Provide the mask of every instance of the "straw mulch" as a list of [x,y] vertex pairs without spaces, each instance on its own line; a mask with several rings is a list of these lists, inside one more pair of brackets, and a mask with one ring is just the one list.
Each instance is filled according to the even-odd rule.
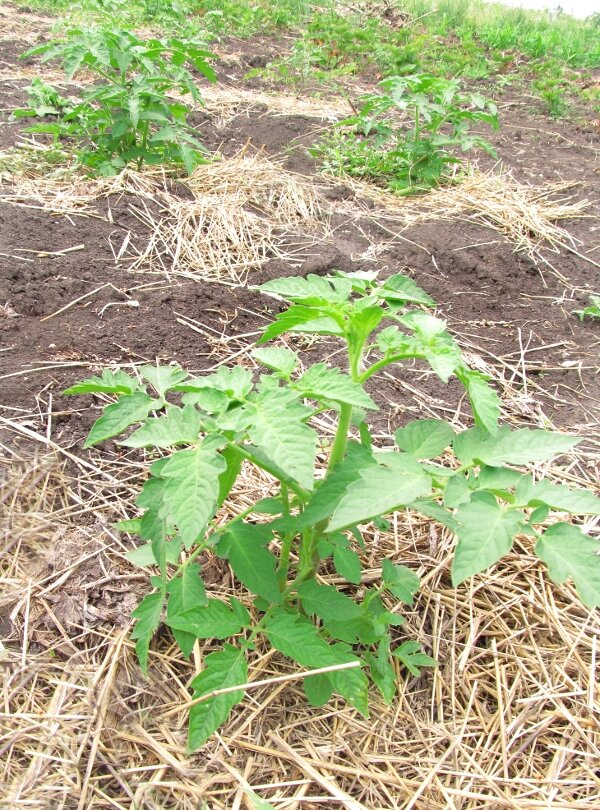
[[461,220],[483,225],[492,229],[506,237],[516,250],[525,252],[534,260],[545,260],[541,252],[541,247],[553,249],[556,253],[561,249],[573,250],[576,244],[568,231],[557,223],[566,220],[587,217],[591,203],[564,194],[578,184],[561,182],[538,187],[521,183],[515,179],[510,171],[502,168],[484,173],[471,166],[466,173],[457,175],[454,185],[441,187],[422,196],[400,197],[366,182],[344,178],[344,182],[353,188],[358,195],[371,200],[383,209],[392,220],[409,227],[431,220]]
[[[386,708],[373,690],[371,717],[366,721],[337,699],[320,709],[308,708],[299,681],[273,680],[298,669],[261,645],[255,652],[249,679],[273,681],[249,691],[226,725],[194,756],[185,753],[187,685],[214,645],[199,642],[189,663],[184,661],[165,630],[153,644],[148,681],[141,676],[129,636],[129,612],[148,588],[145,574],[123,559],[129,543],[110,527],[114,520],[134,514],[133,498],[144,471],[138,459],[108,452],[78,456],[52,446],[30,418],[26,423],[2,419],[6,441],[16,434],[23,451],[8,450],[0,464],[4,539],[0,594],[4,639],[0,806],[14,808],[161,808],[231,810],[254,807],[249,789],[276,808],[343,807],[366,810],[481,810],[485,808],[597,810],[599,784],[600,718],[595,676],[600,615],[581,606],[571,586],[552,586],[532,554],[531,540],[523,538],[504,562],[455,591],[449,584],[449,553],[454,540],[445,529],[414,513],[398,513],[390,531],[367,533],[366,581],[379,578],[377,563],[384,555],[405,563],[422,576],[423,586],[413,610],[406,610],[406,636],[418,639],[441,665],[416,679],[401,673],[397,700]],[[598,452],[573,456],[560,466],[540,465],[538,474],[578,486],[595,486]],[[235,494],[236,509],[271,491],[268,477],[246,473]],[[204,566],[211,594],[227,596],[235,587],[226,565],[215,559]],[[389,406],[439,417],[447,408],[421,393],[415,381],[413,404]],[[532,413],[508,399],[507,417],[516,424]],[[594,536],[599,522],[594,517],[583,525]],[[29,444],[43,448],[36,458]],[[499,380],[506,395],[511,383]]]

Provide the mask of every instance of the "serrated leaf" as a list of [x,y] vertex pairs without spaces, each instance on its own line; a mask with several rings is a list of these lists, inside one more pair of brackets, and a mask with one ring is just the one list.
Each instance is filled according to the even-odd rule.
[[94,376],[72,386],[66,389],[63,393],[68,395],[92,393],[127,394],[134,393],[139,387],[139,382],[131,377],[123,371],[119,369],[115,371],[104,369],[101,377]]
[[433,459],[440,455],[453,441],[455,434],[451,426],[442,420],[430,419],[422,419],[410,422],[404,427],[397,430],[395,436],[397,447],[418,459]]
[[383,639],[378,646],[377,654],[370,652],[364,653],[364,660],[369,666],[372,679],[382,695],[386,704],[391,704],[396,692],[396,673],[389,659],[389,639]]
[[316,301],[330,303],[347,302],[352,290],[352,282],[346,278],[330,276],[326,277],[311,274],[306,277],[285,277],[273,280],[260,285],[257,289],[264,293],[276,296],[295,303],[299,302]]
[[[192,681],[193,699],[197,698],[217,690],[246,683],[248,678],[247,665],[243,651],[229,644],[225,644],[222,650],[207,655],[204,661],[204,670]],[[243,699],[245,691],[241,689],[209,698],[192,706],[190,712],[188,739],[188,749],[195,750],[207,741],[214,731],[224,723],[233,707]]]
[[224,603],[216,599],[208,599],[206,604],[193,607],[183,611],[176,615],[167,617],[166,624],[174,629],[180,629],[192,634],[197,638],[212,638],[223,639],[235,635],[249,625],[250,618],[248,613],[240,615],[239,610],[234,610]]
[[522,464],[550,460],[561,453],[569,451],[580,442],[582,438],[541,430],[524,428],[512,432],[508,427],[501,427],[494,437],[481,428],[476,427],[460,433],[453,442],[454,452],[463,464],[483,463],[489,466],[499,466],[505,463],[512,464]]
[[522,513],[505,509],[498,505],[494,497],[490,495],[484,500],[474,500],[460,507],[456,515],[459,526],[457,531],[458,541],[452,567],[452,582],[455,587],[475,574],[485,570],[510,551],[515,536],[524,522]]
[[194,563],[186,566],[183,571],[181,579],[182,585],[181,584],[182,607],[184,611],[198,606],[205,606],[207,603],[207,599],[205,586],[201,576],[200,566]]
[[347,620],[364,615],[364,610],[346,595],[337,590],[335,586],[318,584],[315,580],[309,580],[298,586],[298,593],[305,611],[310,614],[315,614],[325,620],[331,619],[335,620],[341,617]]
[[386,299],[394,301],[419,303],[428,306],[435,306],[435,301],[413,281],[410,277],[400,274],[396,274],[387,279],[382,287],[377,290],[377,295]]
[[[169,596],[167,602],[166,616],[167,620],[171,617],[175,616],[183,610],[183,593],[182,595],[183,582],[181,577],[177,577],[169,582]],[[189,658],[197,638],[192,634],[182,630],[171,628],[173,635],[185,658]]]
[[548,528],[535,547],[535,553],[548,567],[548,573],[552,581],[559,584],[565,583],[569,578],[573,579],[578,595],[585,606],[591,609],[600,606],[600,543],[584,534],[574,524],[558,523]]
[[287,388],[265,389],[259,393],[253,401],[252,422],[249,433],[251,441],[288,476],[308,490],[312,490],[313,485],[317,438],[315,431],[303,422],[312,411],[299,402],[296,394]]
[[317,363],[312,366],[299,379],[294,381],[292,387],[306,397],[319,400],[328,400],[365,409],[378,409],[378,407],[364,390],[360,384],[352,380],[350,376],[342,372],[337,368],[328,368],[325,363]]
[[395,326],[389,326],[379,332],[376,337],[376,344],[379,350],[384,354],[391,354],[409,357],[421,357],[420,344],[414,337],[410,337],[403,333]]
[[178,366],[161,366],[143,365],[140,370],[142,375],[155,389],[161,397],[181,383],[190,375]]
[[235,447],[227,446],[221,452],[221,457],[225,460],[226,467],[219,476],[219,489],[217,501],[219,507],[223,504],[230,492],[241,470],[243,460],[242,456]]
[[183,409],[173,405],[168,408],[166,413],[155,419],[150,419],[119,444],[132,448],[149,447],[166,448],[182,444],[190,444],[197,441],[202,425],[202,416],[192,405],[186,405]]
[[546,505],[554,509],[575,514],[581,514],[600,515],[600,499],[591,492],[580,489],[571,489],[564,485],[554,484],[544,479],[537,482],[533,481],[530,476],[522,476],[517,484],[515,491],[515,504],[519,506],[531,506]]
[[261,344],[287,332],[299,332],[310,334],[330,335],[339,336],[343,335],[344,331],[338,322],[331,316],[318,307],[309,307],[302,305],[293,305],[283,312],[277,315],[274,321],[264,331],[257,343]]
[[185,546],[189,548],[204,530],[208,522],[214,515],[217,507],[219,491],[219,478],[226,468],[226,462],[219,454],[213,441],[206,439],[197,448],[178,451],[172,454],[162,469],[161,474],[166,481],[164,492],[164,502],[169,511],[171,519],[177,526]]
[[272,538],[272,531],[268,525],[236,522],[223,538],[228,547],[227,556],[236,577],[250,590],[255,594],[271,602],[281,603],[281,594],[276,573],[277,560],[271,552],[265,547]]
[[328,532],[339,531],[355,524],[367,522],[373,518],[390,513],[422,496],[430,494],[432,483],[412,457],[397,453],[385,453],[377,457],[378,465],[360,469],[358,478],[349,485],[334,511],[327,529]]
[[92,427],[84,445],[86,449],[98,443],[121,433],[128,427],[136,422],[144,420],[152,410],[162,407],[162,402],[151,398],[145,392],[137,391],[130,394],[122,394],[117,402],[107,406],[102,414]]
[[421,652],[419,643],[414,641],[407,641],[392,651],[392,655],[398,659],[409,671],[414,677],[419,677],[421,673],[420,669],[426,667],[437,667],[438,663],[435,659]]
[[[140,567],[146,567],[159,564],[152,549],[152,543],[150,542],[139,546],[131,550],[124,555],[131,563]],[[178,561],[181,549],[181,542],[177,539],[171,541],[167,541],[165,545],[165,550],[166,562],[174,564]]]
[[390,560],[384,559],[382,563],[382,581],[386,589],[403,602],[411,607],[414,603],[413,595],[420,589],[420,581],[418,576],[410,569],[406,566],[392,563]]
[[502,467],[482,466],[478,475],[474,482],[478,489],[483,489],[491,491],[504,491],[513,488],[522,477],[521,473],[513,469]]
[[474,370],[463,367],[455,370],[456,375],[466,389],[476,423],[492,434],[496,433],[498,421],[501,409],[501,401],[498,395],[489,383],[490,377]]
[[154,593],[146,596],[138,605],[131,615],[136,621],[131,634],[132,639],[136,640],[136,651],[142,672],[147,675],[148,665],[148,655],[150,642],[155,631],[159,627],[164,600],[162,593]]
[[[190,386],[181,398],[184,405],[193,405],[197,406],[202,410],[210,414],[215,414],[224,412],[229,404],[229,399],[226,393],[219,390],[206,387],[202,388]],[[183,390],[184,384],[176,390]]]
[[258,360],[262,364],[268,368],[281,373],[288,378],[298,365],[299,361],[297,353],[289,349],[282,347],[266,347],[254,349],[251,353],[251,356]]
[[197,393],[208,397],[207,390],[212,389],[221,392],[236,400],[244,400],[253,388],[252,372],[244,367],[236,365],[231,367],[220,366],[216,372],[197,378],[188,379],[178,384],[175,390],[186,392]]

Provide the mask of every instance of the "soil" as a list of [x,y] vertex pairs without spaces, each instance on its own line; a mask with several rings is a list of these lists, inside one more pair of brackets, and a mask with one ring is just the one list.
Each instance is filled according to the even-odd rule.
[[[59,216],[35,207],[0,202],[0,305],[8,304],[6,317],[0,318],[0,402],[9,417],[53,409],[53,440],[80,446],[93,414],[86,414],[87,400],[68,400],[59,393],[71,382],[88,375],[90,367],[141,361],[177,362],[195,372],[215,363],[215,346],[177,320],[179,314],[196,320],[211,331],[244,334],[260,329],[274,301],[246,288],[184,280],[171,283],[154,275],[132,274],[125,263],[115,262],[112,246],[120,245],[128,232],[135,243],[149,236],[132,211],[135,201],[121,196],[97,202],[93,216]],[[584,429],[589,437],[598,426],[600,391],[598,368],[599,324],[589,321],[581,323],[572,311],[586,305],[589,291],[599,291],[598,268],[569,252],[545,253],[562,280],[545,264],[535,263],[492,230],[468,221],[435,221],[404,232],[396,241],[368,215],[350,219],[335,208],[353,193],[342,184],[327,192],[335,236],[309,248],[294,266],[273,258],[250,276],[252,284],[284,274],[322,273],[375,266],[363,252],[374,244],[382,275],[406,271],[433,296],[464,348],[498,369],[524,395],[522,348],[528,377],[538,386],[541,412],[563,429]],[[518,179],[539,185],[560,180],[579,182],[575,194],[592,200],[600,194],[600,136],[593,129],[545,119],[530,112],[528,100],[505,97],[500,111],[501,131],[493,138],[501,161]],[[205,146],[231,156],[248,142],[271,156],[284,157],[284,168],[315,176],[315,163],[306,150],[328,123],[297,115],[274,115],[261,108],[236,117],[219,130],[203,112],[192,119]],[[407,386],[415,386],[425,398],[436,397],[455,408],[461,395],[453,384],[446,389],[421,370],[408,369],[376,384],[376,394],[392,406],[392,421],[420,409]],[[10,41],[2,56],[0,149],[16,143],[22,124],[8,121],[8,111],[24,101],[28,79],[6,79],[7,71],[28,43]],[[581,255],[600,246],[600,226],[594,218],[569,223]],[[235,81],[265,47],[244,43],[247,53],[224,65],[228,82]],[[53,314],[86,293],[90,296],[61,314]],[[85,248],[53,257],[33,252],[54,253],[80,245]],[[139,307],[109,306],[131,300],[139,301]],[[487,158],[479,163],[485,168],[494,162]]]

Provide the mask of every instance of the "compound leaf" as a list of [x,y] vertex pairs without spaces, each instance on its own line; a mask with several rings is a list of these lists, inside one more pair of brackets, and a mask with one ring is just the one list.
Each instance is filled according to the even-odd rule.
[[[207,655],[204,661],[205,668],[192,682],[193,698],[196,699],[213,691],[247,683],[248,678],[247,663],[242,650],[226,643],[222,650]],[[199,748],[228,717],[232,708],[244,698],[244,689],[234,691],[208,698],[192,706],[190,710],[188,741],[188,749],[193,750]]]
[[161,397],[181,383],[190,375],[178,366],[161,366],[143,365],[140,370],[143,377],[154,387]]
[[415,641],[407,641],[392,651],[392,655],[398,659],[409,671],[414,677],[419,677],[421,673],[419,668],[428,667],[434,667],[438,666],[438,662],[431,657],[421,652],[419,643]]
[[500,466],[505,463],[518,464],[549,460],[561,453],[569,451],[580,442],[580,438],[543,430],[523,428],[512,432],[508,427],[501,427],[494,437],[481,428],[475,427],[462,432],[454,440],[454,452],[464,465],[481,463],[491,466]]
[[266,367],[282,374],[286,377],[289,377],[298,365],[299,359],[297,353],[289,349],[282,347],[267,347],[254,349],[250,354]]
[[548,573],[553,582],[563,584],[570,576],[573,580],[580,599],[590,609],[600,606],[600,542],[585,535],[574,524],[558,523],[548,528],[535,547],[535,553],[548,567]]

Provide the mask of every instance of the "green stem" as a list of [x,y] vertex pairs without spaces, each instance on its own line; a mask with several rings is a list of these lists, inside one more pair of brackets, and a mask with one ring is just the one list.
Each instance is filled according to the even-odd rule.
[[422,358],[422,354],[412,353],[409,354],[405,353],[400,353],[395,355],[387,356],[376,362],[359,375],[358,381],[362,383],[366,382],[373,375],[386,366],[404,359],[413,358]]

